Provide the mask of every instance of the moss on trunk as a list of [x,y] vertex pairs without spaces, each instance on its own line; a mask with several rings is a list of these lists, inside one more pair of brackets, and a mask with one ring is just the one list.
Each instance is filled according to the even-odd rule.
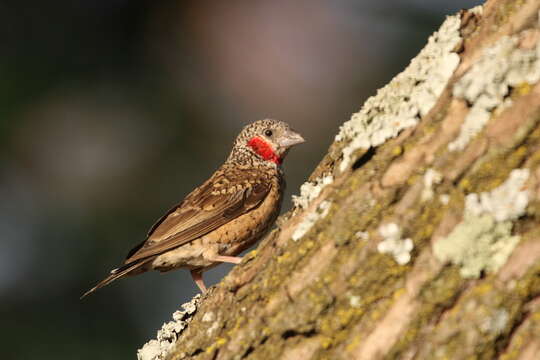
[[[444,71],[417,60],[363,107],[345,126],[310,179],[294,209],[279,220],[279,226],[220,283],[206,294],[167,358],[172,359],[438,359],[533,359],[540,351],[540,220],[540,3],[535,0],[491,0],[483,6],[450,17],[430,41],[430,61],[446,66]],[[434,243],[447,240],[457,247],[463,238],[474,245],[475,228],[480,225],[495,266],[486,257],[485,248],[467,253],[467,258],[484,257],[475,276],[464,276],[464,262],[458,257],[434,256]],[[413,80],[412,99],[391,96],[402,86],[409,86]],[[522,182],[508,182],[516,168],[526,173]],[[508,206],[504,215],[493,206]],[[489,216],[491,227],[479,222]],[[516,206],[517,197],[525,204]],[[409,119],[399,123],[406,113]]]

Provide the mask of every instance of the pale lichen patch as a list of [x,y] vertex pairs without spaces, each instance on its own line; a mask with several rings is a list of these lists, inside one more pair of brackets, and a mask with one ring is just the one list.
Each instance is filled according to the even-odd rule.
[[510,317],[509,313],[505,308],[496,309],[492,315],[485,318],[483,322],[480,325],[480,330],[485,333],[491,333],[497,335],[501,334],[506,328]]
[[510,174],[505,183],[489,192],[478,194],[469,194],[466,199],[463,221],[455,227],[447,237],[436,241],[433,248],[436,258],[444,262],[449,261],[460,266],[460,274],[466,278],[478,278],[483,271],[492,272],[498,271],[505,263],[520,239],[519,235],[511,235],[513,225],[511,221],[524,214],[528,201],[528,194],[523,187],[529,175],[529,169],[515,169]]
[[[293,195],[292,200],[296,208],[307,209],[312,201],[317,198],[325,187],[334,181],[334,177],[330,174],[319,177],[313,181],[308,181],[301,185],[300,190],[300,195]],[[330,208],[331,203],[328,201],[322,201],[315,210],[308,212],[292,234],[292,239],[296,241],[305,235],[318,220],[326,216]]]
[[478,5],[468,10],[468,11],[480,16],[481,15],[483,15],[483,5]]
[[349,305],[354,308],[359,308],[361,304],[361,297],[356,295],[353,295],[349,296]]
[[201,321],[204,322],[213,322],[215,320],[215,316],[214,312],[208,312],[204,314]]
[[380,226],[378,230],[383,239],[377,246],[378,253],[391,254],[396,262],[400,265],[405,265],[410,261],[411,257],[410,252],[414,249],[414,244],[410,238],[404,239],[401,238],[401,230],[396,223],[389,223]]
[[417,125],[421,117],[427,114],[434,105],[460,62],[460,58],[455,51],[462,40],[459,30],[461,23],[460,15],[448,16],[439,30],[430,37],[426,46],[404,71],[396,76],[389,84],[379,90],[376,95],[369,98],[359,112],[352,115],[351,119],[342,125],[339,133],[336,137],[336,141],[350,141],[343,149],[343,159],[339,166],[340,171],[346,170],[351,162],[351,155],[358,149],[368,149],[379,145],[396,136],[403,130]]
[[322,201],[315,210],[306,214],[303,220],[296,228],[292,235],[292,240],[296,241],[303,237],[311,228],[318,220],[324,218],[328,213],[330,209],[331,203],[330,201]]
[[473,215],[469,213],[465,215],[464,220],[454,228],[448,237],[439,240],[435,243],[433,248],[435,256],[441,261],[449,261],[460,266],[460,274],[465,278],[477,278],[481,275],[482,271],[492,272],[496,271],[504,264],[516,245],[519,241],[519,236],[511,236],[512,222],[506,222],[497,223],[491,215],[487,214],[479,216]]
[[365,241],[369,240],[369,232],[359,231],[355,233],[355,237],[358,239]]
[[441,173],[435,170],[430,168],[425,173],[423,179],[424,187],[422,191],[421,198],[422,201],[427,201],[432,199],[434,194],[433,186],[437,184],[440,184],[443,178]]
[[197,294],[190,302],[180,305],[184,309],[176,311],[173,315],[173,321],[165,323],[157,333],[156,339],[153,339],[146,343],[142,348],[137,351],[137,360],[161,360],[166,358],[169,352],[174,346],[178,338],[190,322],[196,310],[201,298],[201,294]]
[[439,197],[439,201],[444,205],[448,205],[448,204],[450,201],[450,195],[446,194],[441,194]]
[[484,213],[488,213],[492,215],[496,221],[514,220],[524,214],[527,205],[529,201],[529,196],[528,191],[522,189],[529,176],[529,169],[514,169],[510,174],[507,180],[500,186],[489,192],[483,192],[479,194],[474,193],[467,195],[465,205],[467,211],[477,216]]
[[454,96],[465,100],[472,105],[462,125],[458,137],[447,146],[450,151],[463,150],[474,136],[482,130],[491,117],[492,112],[499,112],[510,104],[511,100],[507,97],[511,89],[526,84],[534,84],[540,80],[540,42],[533,49],[524,49],[519,47],[519,36],[509,37],[505,36],[493,45],[485,50],[482,56],[454,86],[453,91]]
[[295,206],[301,208],[306,209],[309,205],[313,199],[317,198],[320,194],[324,187],[332,183],[334,179],[332,175],[327,175],[318,178],[313,181],[308,181],[301,185],[300,190],[300,195],[293,195],[292,200]]

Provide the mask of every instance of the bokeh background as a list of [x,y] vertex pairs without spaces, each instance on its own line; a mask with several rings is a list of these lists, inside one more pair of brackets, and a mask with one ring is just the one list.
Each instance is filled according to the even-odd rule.
[[[118,0],[64,1],[0,1],[0,335],[3,359],[133,359],[140,348],[182,302],[189,300],[197,291],[186,270],[166,274],[150,273],[114,283],[81,302],[79,296],[121,261],[130,247],[142,240],[148,228],[161,214],[209,176],[227,156],[234,137],[245,123],[268,116],[287,121],[309,141],[291,152],[284,165],[289,185],[284,211],[290,207],[290,198],[322,157],[342,122],[359,109],[364,100],[404,68],[447,15],[482,2],[469,0],[303,1],[166,1]],[[231,267],[223,264],[206,275],[207,283],[216,283]]]

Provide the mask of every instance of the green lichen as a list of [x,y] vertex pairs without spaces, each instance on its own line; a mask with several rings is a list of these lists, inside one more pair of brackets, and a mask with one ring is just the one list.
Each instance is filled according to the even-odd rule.
[[[540,295],[540,261],[537,261],[535,265],[532,266],[522,278],[518,281],[514,290],[517,295],[521,298],[525,300],[533,299]],[[528,240],[531,241],[537,241],[537,238]]]
[[216,341],[211,345],[205,349],[205,353],[210,354],[212,353],[227,343],[227,339],[223,338],[219,337],[221,338],[216,339]]
[[513,15],[526,1],[524,0],[515,0],[513,1],[505,1],[499,6],[495,8],[496,13],[495,16],[495,23],[497,26],[501,26],[507,22]]
[[[511,333],[523,319],[524,305],[528,300],[531,293],[523,296],[515,293],[515,289],[508,289],[500,284],[495,277],[490,277],[467,291],[458,301],[444,319],[440,320],[424,341],[427,345],[418,355],[420,359],[427,354],[436,359],[464,359],[472,357],[479,359],[491,359],[498,358],[498,354],[507,346]],[[525,276],[520,282],[530,283],[529,276]]]
[[[403,276],[406,272],[406,267],[396,265],[389,257],[376,254],[367,257],[362,265],[352,274],[348,278],[348,287],[349,291],[345,297],[340,297],[339,301],[335,302],[318,322],[317,331],[325,337],[325,351],[321,356],[326,355],[332,358],[331,351],[336,345],[345,344],[350,347],[352,343],[358,343],[359,339],[351,339],[350,335],[351,327],[360,326],[370,328],[377,324],[394,302],[403,289]],[[353,256],[350,249],[343,249],[339,257],[345,258],[342,261]],[[376,272],[371,270],[377,268]]]
[[451,267],[446,267],[431,280],[432,281],[427,282],[420,292],[418,298],[422,303],[435,305],[441,309],[449,307],[455,300],[455,299],[460,293],[459,289],[463,286],[464,281],[455,268]]
[[[442,218],[445,213],[446,212],[442,211],[445,207],[441,205],[437,198],[435,196],[433,199],[422,203],[419,202],[410,210],[420,215],[415,218],[415,226],[412,227],[410,237],[415,240],[415,246],[417,249],[421,249],[423,244],[429,242],[433,233],[442,219]],[[440,193],[446,193],[445,188],[449,193],[451,189],[446,186],[438,189]],[[456,203],[457,201],[452,202]]]
[[529,154],[528,146],[518,146],[526,140],[523,138],[515,144],[516,148],[499,148],[492,151],[488,154],[475,166],[471,172],[461,180],[458,186],[462,190],[467,193],[472,192],[478,192],[489,191],[495,188],[504,182],[512,170],[520,166]]
[[[538,306],[528,313],[526,317],[520,317],[526,322],[518,327],[515,333],[512,337],[511,342],[500,358],[502,360],[512,360],[520,358],[520,356],[530,343],[530,339],[536,338],[540,331],[540,309]],[[520,308],[523,313],[523,305],[532,299],[540,295],[540,262],[537,262],[517,283],[513,291],[514,296],[520,301],[522,305]],[[528,241],[537,241],[535,236],[534,238]]]
[[508,221],[498,222],[489,214],[485,214],[478,216],[466,213],[463,222],[457,225],[451,233],[445,238],[438,240],[433,247],[434,253],[438,260],[443,262],[450,261],[455,264],[459,265],[461,275],[466,278],[478,278],[483,271],[491,272],[495,272],[504,264],[516,245],[519,241],[519,236],[515,236],[511,235],[512,223]]
[[520,327],[512,337],[510,345],[499,358],[501,360],[513,360],[522,358],[523,353],[527,347],[531,343],[531,339],[536,338],[540,332],[540,308],[530,314],[525,325]]
[[461,293],[464,281],[455,268],[446,267],[430,281],[427,281],[425,285],[421,290],[417,299],[420,303],[419,309],[415,314],[414,319],[409,323],[406,331],[387,354],[386,359],[394,359],[401,358],[403,353],[415,342],[420,341],[428,335],[425,330],[430,328],[426,327],[435,318],[439,317],[442,312],[452,306]]
[[510,97],[513,101],[522,96],[528,95],[531,92],[532,88],[531,84],[530,84],[526,82],[523,82],[511,89],[510,96]]

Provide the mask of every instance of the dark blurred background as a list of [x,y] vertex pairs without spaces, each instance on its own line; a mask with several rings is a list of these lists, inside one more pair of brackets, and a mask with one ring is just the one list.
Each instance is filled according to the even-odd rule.
[[[404,68],[447,15],[482,2],[469,0],[335,1],[143,1],[139,0],[65,1],[0,1],[0,304],[0,338],[3,344],[2,359],[134,359],[136,350],[144,344],[179,305],[198,292],[187,271],[147,274],[114,283],[81,302],[79,296],[121,261],[130,247],[142,240],[148,228],[161,214],[209,176],[229,153],[231,142],[244,124],[268,116],[287,121],[309,141],[291,152],[284,166],[289,183],[284,211],[290,207],[290,199],[324,154],[340,124],[361,107],[364,100]],[[231,268],[223,264],[206,275],[207,283],[214,284]]]

